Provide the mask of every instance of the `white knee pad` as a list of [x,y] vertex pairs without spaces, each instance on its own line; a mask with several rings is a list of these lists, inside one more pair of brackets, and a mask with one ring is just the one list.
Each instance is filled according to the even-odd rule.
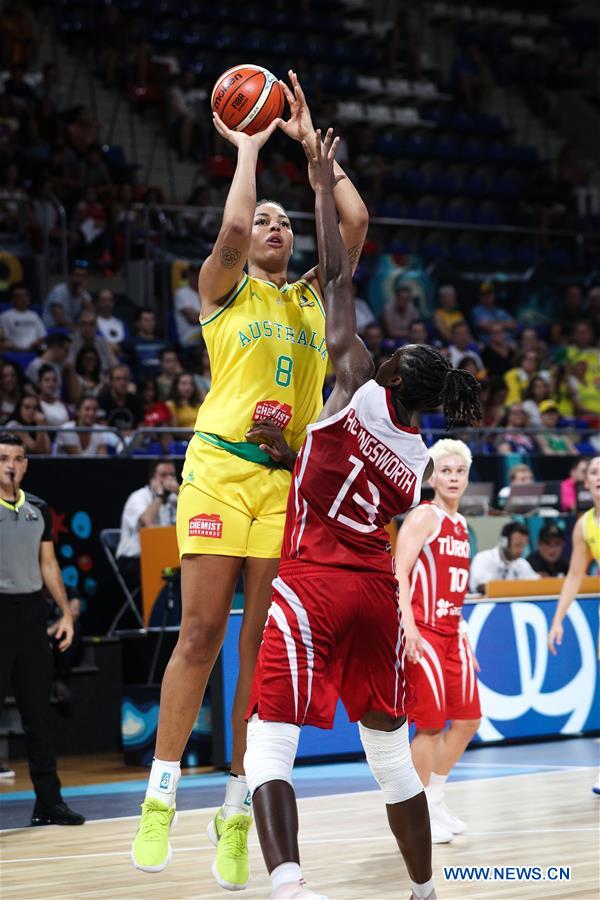
[[247,733],[247,746],[244,758],[244,767],[249,788],[252,795],[265,781],[282,780],[292,784],[292,771],[296,755],[300,732],[300,728],[293,724],[261,721],[255,713],[248,722]]
[[359,723],[360,736],[371,772],[382,790],[386,804],[393,804],[405,801],[415,796],[424,789],[413,765],[408,736],[408,723],[406,722],[398,729],[389,733],[368,728]]

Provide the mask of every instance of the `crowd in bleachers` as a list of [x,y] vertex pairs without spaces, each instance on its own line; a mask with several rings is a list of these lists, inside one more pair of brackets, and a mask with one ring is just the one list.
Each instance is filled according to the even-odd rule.
[[[377,362],[406,342],[430,342],[482,381],[485,428],[504,428],[486,438],[484,449],[499,454],[571,455],[597,448],[592,430],[600,423],[600,288],[591,275],[598,244],[588,243],[576,261],[571,245],[472,233],[468,226],[543,225],[574,227],[579,215],[574,191],[583,170],[576,151],[567,147],[554,174],[534,147],[520,146],[504,123],[486,109],[493,82],[507,78],[491,49],[489,24],[480,20],[458,40],[451,72],[439,73],[421,49],[413,16],[401,8],[391,28],[380,32],[359,3],[352,13],[341,0],[303,1],[293,12],[282,2],[268,8],[250,1],[232,17],[230,7],[165,0],[124,0],[110,5],[63,0],[52,15],[61,39],[91,57],[94,74],[115,90],[124,91],[138,110],[154,107],[179,155],[197,158],[201,175],[189,199],[193,205],[222,204],[233,172],[234,158],[210,126],[206,100],[214,77],[242,55],[279,70],[291,64],[300,72],[316,121],[338,124],[344,137],[338,154],[368,202],[372,215],[443,221],[462,228],[449,237],[434,229],[371,229],[360,267],[356,302],[358,329]],[[165,300],[171,312],[165,322],[157,320],[154,304],[135,309],[107,288],[90,293],[89,274],[110,276],[124,265],[126,234],[133,243],[154,227],[134,206],[137,200],[163,201],[161,189],[141,186],[119,148],[102,146],[103,130],[87,108],[68,105],[69,92],[55,63],[37,60],[32,14],[46,4],[8,0],[0,27],[0,171],[0,232],[20,232],[34,251],[56,252],[62,238],[57,200],[67,212],[70,267],[67,280],[34,297],[16,278],[0,307],[1,423],[41,428],[25,434],[30,452],[118,453],[139,426],[193,429],[194,413],[210,386],[210,368],[198,323],[197,267],[191,263],[183,280]],[[259,165],[258,190],[297,210],[311,210],[313,201],[299,147],[277,133]],[[215,215],[187,209],[165,218],[163,251],[201,262],[219,226]],[[464,273],[528,267],[542,261],[551,299],[532,318],[527,299],[487,280],[466,291]],[[449,272],[434,273],[428,306],[401,270],[390,291],[373,288],[380,258],[404,259],[417,250],[424,266],[440,257],[452,264]],[[316,250],[310,223],[296,221],[296,274],[313,263]],[[144,447],[158,453],[180,451],[184,434],[147,436]],[[457,27],[454,4],[435,4],[438,27]],[[584,67],[586,50],[573,27],[569,32]],[[421,423],[432,432],[444,424],[434,412]],[[554,26],[538,19],[528,25],[556,37]],[[97,434],[76,431],[94,424],[111,429]],[[597,220],[588,214],[584,226],[593,228]]]

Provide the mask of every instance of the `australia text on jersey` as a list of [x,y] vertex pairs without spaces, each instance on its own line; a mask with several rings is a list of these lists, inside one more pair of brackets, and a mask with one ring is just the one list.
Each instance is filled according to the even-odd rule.
[[291,326],[269,320],[248,322],[247,330],[238,329],[238,334],[241,348],[244,348],[253,342],[262,338],[273,339],[303,346],[318,352],[324,360],[327,359],[327,351],[324,336],[319,339],[317,332],[313,330],[309,337],[306,330],[302,328],[297,331]]
[[350,408],[344,420],[343,427],[356,437],[360,451],[363,457],[373,463],[377,469],[393,481],[398,488],[404,491],[411,491],[416,483],[416,476],[397,455],[362,426],[357,417],[355,410]]

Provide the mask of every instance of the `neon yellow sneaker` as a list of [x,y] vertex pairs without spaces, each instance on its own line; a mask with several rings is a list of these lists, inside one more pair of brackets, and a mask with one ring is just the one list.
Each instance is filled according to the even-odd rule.
[[176,807],[170,807],[158,800],[151,798],[146,798],[141,806],[142,814],[139,827],[132,846],[131,857],[133,864],[136,868],[146,872],[158,872],[164,869],[172,857],[172,851],[169,839],[170,830],[176,823]]
[[252,817],[244,814],[234,815],[224,820],[221,807],[209,824],[207,829],[210,840],[217,848],[217,853],[212,865],[212,873],[219,885],[225,889],[234,891],[245,889],[249,880],[248,837],[248,833],[252,823]]

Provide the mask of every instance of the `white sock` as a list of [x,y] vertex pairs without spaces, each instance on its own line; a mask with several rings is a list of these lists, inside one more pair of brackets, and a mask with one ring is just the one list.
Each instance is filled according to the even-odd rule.
[[442,801],[444,794],[444,786],[449,775],[439,775],[433,772],[432,771],[428,785],[425,789],[428,801],[432,803],[438,803]]
[[302,874],[300,866],[296,863],[290,862],[286,862],[273,869],[270,875],[273,891],[284,884],[299,882],[302,878]]
[[175,805],[177,787],[181,774],[180,761],[165,761],[154,758],[150,774],[146,796],[147,797],[159,800],[171,807]]
[[413,893],[418,900],[426,900],[434,889],[434,882],[432,877],[430,880],[423,884],[418,884],[411,881],[411,886]]
[[223,806],[223,818],[227,819],[229,816],[242,814],[251,815],[251,796],[246,777],[241,775],[230,773],[229,779],[227,784],[225,798]]

